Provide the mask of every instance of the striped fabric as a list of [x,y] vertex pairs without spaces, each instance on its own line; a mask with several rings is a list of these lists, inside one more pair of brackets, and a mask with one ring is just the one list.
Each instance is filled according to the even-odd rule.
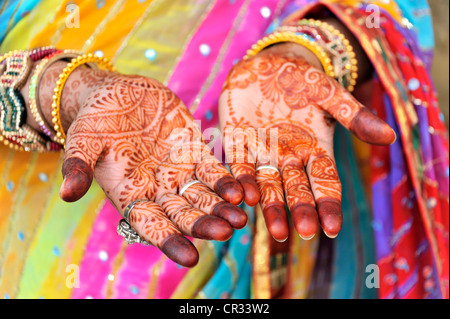
[[[439,225],[426,225],[426,217],[437,211],[433,199],[442,207],[448,204],[448,144],[440,135],[430,134],[430,125],[440,132],[442,125],[436,108],[406,107],[410,94],[407,82],[419,74],[425,80],[426,69],[408,70],[401,66],[395,70],[399,80],[397,91],[403,90],[405,101],[395,100],[385,86],[394,80],[388,76],[390,61],[383,61],[382,56],[392,50],[393,38],[370,34],[360,39],[379,72],[373,83],[375,95],[383,98],[371,101],[372,107],[392,125],[403,138],[387,149],[364,146],[341,128],[336,133],[336,158],[344,192],[343,198],[344,224],[341,234],[334,240],[318,236],[309,242],[292,235],[286,251],[276,257],[269,248],[271,240],[261,220],[261,211],[244,207],[249,215],[249,225],[234,234],[231,240],[225,243],[194,240],[200,254],[199,265],[191,269],[180,267],[168,259],[156,248],[136,245],[127,246],[114,230],[120,217],[95,183],[84,198],[73,204],[63,203],[59,198],[61,154],[34,154],[13,152],[0,145],[0,297],[9,298],[222,298],[436,298],[448,295],[448,275],[443,272],[442,265],[448,265],[448,215],[441,216]],[[169,86],[186,104],[204,129],[218,126],[217,104],[222,85],[231,67],[244,56],[250,46],[285,18],[304,15],[317,0],[131,0],[89,1],[23,0],[6,2],[0,9],[0,30],[1,52],[47,45],[99,53],[112,59],[120,72],[153,77]],[[356,16],[363,17],[367,13],[358,1],[331,1],[320,1],[350,26]],[[384,27],[411,34],[402,24],[402,12],[393,1],[372,1],[383,7],[383,13],[389,18]],[[433,183],[427,184],[427,196],[420,194],[411,172],[422,172],[423,162],[443,162],[424,173]],[[371,289],[366,281],[372,264],[380,269],[380,287]],[[431,48],[405,47],[403,52],[421,61]],[[427,3],[401,1],[401,9],[411,15]],[[382,37],[387,45],[377,52],[365,42]],[[288,273],[282,289],[274,290],[274,277]],[[79,28],[72,28],[66,22],[74,13],[79,20]],[[421,154],[421,150],[428,150],[419,161],[414,167],[409,156]],[[398,115],[403,109],[412,125],[406,127]],[[420,23],[422,33],[431,26],[423,18]],[[75,11],[66,10],[71,2],[77,5]],[[441,252],[447,244],[447,256]],[[287,264],[278,264],[276,260],[285,260]],[[434,100],[431,95],[420,100]]]

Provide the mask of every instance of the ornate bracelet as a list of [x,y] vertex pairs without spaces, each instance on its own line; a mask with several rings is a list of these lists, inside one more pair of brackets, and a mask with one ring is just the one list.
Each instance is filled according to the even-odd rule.
[[0,129],[4,132],[14,132],[18,131],[25,121],[25,107],[19,91],[26,80],[31,70],[32,62],[27,53],[23,51],[14,51],[14,52],[1,60],[0,63],[4,61],[1,69],[2,73],[0,77],[0,98],[2,109],[1,116]]
[[26,81],[28,76],[31,71],[32,61],[28,52],[16,50],[8,53],[0,57],[0,102],[1,110],[0,119],[1,141],[6,145],[17,150],[35,151],[44,151],[49,147],[46,140],[37,132],[25,124],[26,118],[26,106],[20,91]]
[[31,70],[32,64],[44,59],[36,68],[30,81],[29,93],[31,114],[35,119],[43,133],[49,137],[52,137],[52,132],[48,129],[49,125],[45,125],[45,120],[40,111],[37,95],[41,77],[47,67],[55,61],[63,59],[72,59],[80,54],[70,50],[60,51],[53,47],[41,47],[26,51],[20,50],[12,51],[0,56],[0,104],[1,108],[0,112],[0,142],[11,148],[16,150],[33,151],[56,151],[61,149],[60,145],[47,139],[43,135],[26,124],[26,106],[20,90],[25,83]]
[[286,42],[293,42],[301,45],[305,47],[311,51],[317,56],[321,63],[326,73],[331,77],[335,77],[334,67],[331,62],[332,62],[323,48],[315,42],[308,38],[291,31],[276,31],[271,34],[265,37],[252,46],[250,50],[248,50],[244,60],[248,59],[253,56],[254,56],[269,46],[279,43]]
[[341,85],[345,87],[351,92],[354,90],[358,76],[358,62],[356,58],[356,55],[348,39],[338,30],[328,23],[312,19],[303,19],[298,22],[297,29],[299,32],[312,37],[323,47],[330,57],[335,68],[336,78]]
[[112,63],[107,59],[90,53],[88,54],[81,55],[76,58],[72,59],[63,70],[58,79],[54,91],[52,107],[52,120],[56,134],[55,140],[64,147],[66,138],[66,135],[63,128],[60,116],[60,105],[62,92],[65,84],[68,78],[73,71],[80,65],[90,63],[88,62],[93,62],[104,67],[110,71],[115,71],[115,68]]

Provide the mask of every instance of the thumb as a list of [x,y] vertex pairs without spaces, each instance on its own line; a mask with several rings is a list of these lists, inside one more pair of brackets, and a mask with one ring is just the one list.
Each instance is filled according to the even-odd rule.
[[336,82],[332,81],[336,89],[334,97],[321,104],[322,108],[360,139],[365,142],[376,145],[389,145],[394,143],[396,139],[396,135],[393,129],[385,122],[360,103],[354,96],[343,88]]
[[372,113],[366,108],[362,107],[360,111],[356,115],[351,122],[349,129],[352,132],[362,141],[376,145],[388,145],[393,144],[396,140],[396,134],[390,126],[377,116]]
[[103,142],[97,137],[90,137],[89,134],[70,134],[70,129],[67,138],[65,154],[62,168],[63,182],[60,189],[60,197],[67,202],[73,202],[78,200],[84,196],[91,186],[93,179],[95,165],[104,148]]

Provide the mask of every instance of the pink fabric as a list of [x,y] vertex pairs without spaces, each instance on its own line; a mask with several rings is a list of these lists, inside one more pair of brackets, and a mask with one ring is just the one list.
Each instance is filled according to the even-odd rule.
[[[218,0],[208,16],[203,22],[197,33],[193,37],[184,54],[177,66],[167,86],[174,91],[189,108],[202,86],[203,83],[207,78],[218,56],[223,43],[236,17],[245,0],[237,0],[233,1],[223,0]],[[210,52],[207,56],[203,56],[200,51],[201,44],[207,44],[210,48]]]
[[157,247],[139,245],[135,244],[127,247],[123,261],[115,279],[114,292],[112,298],[125,299],[132,299],[136,298],[143,299],[147,298],[149,289],[152,270],[154,266],[162,256],[161,252]]
[[[101,210],[94,223],[93,230],[89,239],[85,254],[80,267],[80,287],[73,289],[72,299],[83,299],[87,298],[102,299],[108,297],[120,299],[127,299],[148,298],[151,285],[156,284],[151,281],[154,266],[160,261],[163,255],[159,249],[153,246],[131,245],[127,246],[123,258],[120,262],[120,268],[113,274],[115,263],[124,240],[115,231],[121,217],[113,205],[108,200]],[[160,271],[161,275],[157,277],[158,289],[156,298],[169,299],[188,269],[178,266],[170,260],[166,259],[162,264]],[[108,287],[112,288],[112,296],[107,296]],[[107,277],[111,274],[115,276],[111,280]]]
[[[149,297],[151,286],[155,285],[159,292],[155,298],[161,299],[165,299],[169,298],[186,272],[187,268],[177,267],[173,261],[166,259],[162,253],[158,248],[151,246],[131,245],[126,249],[125,257],[117,276],[115,285],[113,298],[126,299],[133,299],[137,298],[144,299]],[[152,281],[155,266],[161,268],[155,272],[156,279],[156,283]],[[161,258],[164,258],[162,265],[158,265]],[[161,283],[161,277],[164,277],[164,281]]]
[[101,210],[95,221],[85,252],[84,257],[80,266],[80,288],[73,288],[72,298],[76,299],[85,298],[106,298],[106,289],[108,285],[108,275],[111,273],[113,264],[123,242],[123,238],[118,235],[115,230],[121,218],[117,211],[108,200]]
[[181,281],[189,270],[189,269],[178,265],[167,258],[157,278],[157,289],[154,298],[159,299],[163,299],[170,298],[176,288]]
[[[280,0],[260,0],[251,2],[243,20],[238,29],[230,45],[227,49],[227,54],[214,81],[202,99],[201,103],[193,116],[207,121],[209,127],[217,125],[218,121],[218,101],[220,94],[229,72],[235,62],[242,59],[245,55],[247,50],[262,37],[271,23]],[[267,11],[268,8],[272,14],[268,17],[264,17],[261,12],[262,8]],[[211,112],[207,117],[206,112]],[[208,121],[209,117],[212,120]],[[254,14],[258,12],[261,14]]]

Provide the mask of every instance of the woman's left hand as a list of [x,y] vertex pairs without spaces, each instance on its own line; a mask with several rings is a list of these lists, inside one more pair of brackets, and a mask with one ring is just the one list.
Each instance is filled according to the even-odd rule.
[[227,161],[235,178],[241,183],[245,191],[245,202],[250,205],[256,205],[259,201],[269,231],[275,240],[282,241],[287,239],[289,231],[287,214],[285,208],[285,202],[290,211],[295,228],[302,238],[309,239],[315,235],[320,225],[327,236],[336,237],[342,228],[341,187],[333,152],[333,137],[337,120],[360,139],[368,143],[384,145],[392,144],[396,138],[394,131],[383,121],[374,115],[362,105],[344,88],[321,70],[313,66],[303,58],[287,54],[275,53],[270,48],[254,57],[240,62],[231,71],[221,96],[219,110],[221,127],[225,137],[224,144]]

